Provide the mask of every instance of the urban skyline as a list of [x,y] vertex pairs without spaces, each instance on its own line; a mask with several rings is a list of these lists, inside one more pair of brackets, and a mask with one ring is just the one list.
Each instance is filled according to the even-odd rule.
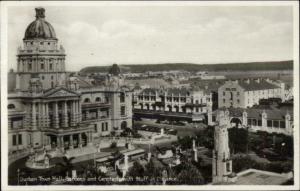
[[[90,7],[64,7],[46,6],[48,12],[53,12],[57,14],[47,16],[45,20],[50,20],[68,53],[68,69],[79,70],[84,66],[110,65],[114,63],[123,64],[147,64],[181,62],[201,64],[207,64],[239,62],[293,60],[293,9],[289,6],[255,6],[243,7],[185,6],[108,6]],[[8,25],[8,54],[9,67],[16,69],[15,61],[16,47],[20,46],[23,33],[27,23],[32,21],[32,7],[10,7],[7,14],[11,19]],[[87,14],[86,9],[90,9]],[[14,14],[16,12],[21,14]]]

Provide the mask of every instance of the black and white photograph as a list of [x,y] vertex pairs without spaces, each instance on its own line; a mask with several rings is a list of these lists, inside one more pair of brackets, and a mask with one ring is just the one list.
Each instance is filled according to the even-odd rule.
[[33,1],[23,2],[1,2],[1,190],[162,190],[299,190],[299,1],[223,1],[140,1],[107,1],[95,2],[73,1]]

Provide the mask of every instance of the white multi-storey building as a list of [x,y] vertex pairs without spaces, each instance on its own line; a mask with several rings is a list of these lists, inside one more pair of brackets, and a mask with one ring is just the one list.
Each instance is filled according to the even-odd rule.
[[254,105],[258,105],[260,99],[276,98],[280,98],[284,101],[286,96],[285,95],[285,84],[281,82],[272,81],[268,79],[260,79],[252,80],[249,79],[245,80],[226,81],[223,85],[219,87],[218,92],[218,104],[219,108],[225,107],[244,108],[252,107]]
[[204,117],[212,108],[212,102],[211,93],[209,93],[205,90],[202,90],[198,88],[189,88],[183,87],[181,88],[162,88],[158,89],[152,88],[147,88],[139,91],[135,96],[135,101],[134,106],[135,112],[145,112],[149,111],[155,113],[163,115],[174,115],[188,117],[195,121],[204,119]]

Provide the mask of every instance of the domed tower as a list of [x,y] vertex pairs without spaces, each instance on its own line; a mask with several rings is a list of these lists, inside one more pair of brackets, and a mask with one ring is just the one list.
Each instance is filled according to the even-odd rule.
[[45,20],[45,9],[40,7],[35,9],[36,11],[36,20],[29,24],[25,32],[25,35],[23,39],[23,47],[19,47],[17,57],[18,57],[17,74],[17,82],[16,89],[23,90],[28,90],[29,86],[29,82],[32,74],[33,74],[39,77],[42,84],[43,89],[47,89],[55,87],[57,85],[61,85],[65,83],[66,74],[65,71],[65,52],[63,47],[58,45],[58,40],[55,33],[54,29],[50,23]]

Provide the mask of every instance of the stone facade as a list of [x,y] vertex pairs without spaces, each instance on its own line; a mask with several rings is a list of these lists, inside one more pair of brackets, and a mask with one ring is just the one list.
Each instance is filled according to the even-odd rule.
[[219,108],[225,107],[244,108],[251,107],[254,105],[258,105],[260,99],[277,98],[281,98],[284,102],[286,97],[285,94],[285,84],[281,82],[272,81],[268,79],[260,79],[252,80],[249,79],[245,80],[226,81],[223,85],[219,87],[218,92],[218,104]]
[[[95,136],[109,135],[112,131],[119,133],[126,128],[131,128],[132,124],[132,93],[124,84],[120,74],[107,74],[107,78],[104,86],[98,87],[91,85],[87,88],[80,85],[78,76],[68,76],[65,70],[65,52],[62,46],[58,47],[58,40],[55,35],[53,27],[45,21],[44,8],[37,8],[36,20],[30,24],[26,30],[23,42],[23,48],[18,48],[18,66],[16,74],[16,89],[8,93],[8,143],[10,152],[30,148],[39,148],[44,147],[48,149],[52,149],[57,148],[62,150],[91,145]],[[35,32],[37,27],[39,32]]]

